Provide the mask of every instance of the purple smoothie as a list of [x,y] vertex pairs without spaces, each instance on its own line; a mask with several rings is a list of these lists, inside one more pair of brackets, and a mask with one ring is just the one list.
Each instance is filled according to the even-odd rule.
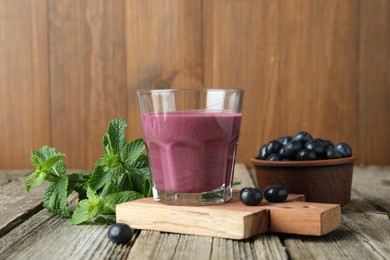
[[209,192],[218,189],[225,189],[230,188],[233,175],[233,167],[241,120],[241,113],[219,112],[175,112],[171,113],[163,114],[146,113],[141,116],[144,137],[148,152],[154,185],[157,190],[165,192],[180,193],[196,193]]

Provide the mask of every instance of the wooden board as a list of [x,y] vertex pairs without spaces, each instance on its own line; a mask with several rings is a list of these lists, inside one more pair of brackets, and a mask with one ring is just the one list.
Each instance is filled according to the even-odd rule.
[[326,204],[303,202],[303,195],[290,195],[287,201],[283,203],[271,203],[264,201],[258,206],[246,206],[240,202],[236,193],[230,202],[220,205],[198,206],[184,206],[168,205],[156,202],[151,198],[142,199],[117,205],[116,212],[117,222],[125,223],[136,229],[145,229],[179,233],[218,237],[234,239],[243,239],[267,232],[276,232],[318,236],[326,234],[338,228],[341,223],[341,210],[339,205],[333,204]]

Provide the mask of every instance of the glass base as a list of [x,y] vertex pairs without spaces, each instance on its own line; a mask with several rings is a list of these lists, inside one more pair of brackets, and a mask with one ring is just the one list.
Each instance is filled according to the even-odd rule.
[[197,205],[199,206],[204,205],[221,204],[226,202],[230,200],[232,196],[232,187],[230,186],[226,188],[225,187],[208,192],[200,193],[190,193],[168,192],[163,191],[156,189],[158,188],[153,187],[153,196],[155,201],[161,202],[165,204],[174,205]]

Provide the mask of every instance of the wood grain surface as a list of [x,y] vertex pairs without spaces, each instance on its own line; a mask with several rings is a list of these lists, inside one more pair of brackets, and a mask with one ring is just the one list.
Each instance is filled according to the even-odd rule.
[[51,107],[51,129],[53,137],[52,145],[66,154],[66,162],[74,168],[92,168],[102,153],[102,139],[110,120],[116,117],[126,118],[127,114],[126,89],[126,74],[125,23],[124,2],[120,0],[110,1],[61,1],[49,1],[50,67]]
[[135,138],[142,135],[140,124],[139,107],[136,93],[137,89],[195,88],[203,86],[202,28],[202,1],[164,0],[160,1],[146,0],[147,1],[126,1],[126,31],[127,65],[128,115],[127,120],[131,123],[129,129],[129,138]]
[[286,201],[282,203],[270,203],[265,200],[261,202],[258,206],[249,207],[242,204],[239,199],[238,191],[229,202],[221,205],[210,205],[202,207],[196,206],[188,206],[166,205],[162,203],[156,202],[151,198],[147,198],[117,205],[116,210],[117,222],[121,223],[125,223],[137,229],[153,230],[166,232],[218,237],[232,239],[246,239],[267,232],[289,233],[296,234],[321,236],[329,233],[340,227],[341,219],[340,205],[332,204],[313,203],[300,201],[304,199],[302,195],[290,194]]
[[223,88],[241,87],[245,90],[241,131],[237,161],[249,165],[249,158],[256,154],[261,144],[275,138],[302,130],[310,131],[316,136],[350,143],[361,164],[390,165],[390,157],[385,155],[390,141],[388,115],[390,111],[389,45],[390,39],[390,3],[385,0],[320,0],[316,1],[246,0],[242,1],[228,0],[213,1],[199,0],[183,1],[177,0],[83,1],[49,0],[0,0],[0,148],[0,168],[31,168],[29,161],[30,151],[48,144],[67,154],[68,167],[91,169],[102,152],[101,141],[109,121],[117,116],[129,121],[128,139],[142,136],[136,90],[142,88],[187,88],[194,87]]
[[[102,225],[71,225],[68,219],[61,218],[43,209],[32,211],[39,202],[39,193],[44,191],[33,188],[34,195],[24,192],[24,179],[28,171],[0,171],[0,207],[0,259],[10,259],[14,260],[25,259],[95,259],[99,258],[120,259],[209,259],[390,259],[390,242],[388,238],[390,234],[389,216],[390,208],[390,167],[355,167],[351,202],[342,209],[342,224],[340,228],[330,234],[320,237],[285,234],[265,234],[241,241],[228,239],[190,235],[176,234],[144,230],[135,232],[135,235],[127,245],[115,245],[107,239],[108,226]],[[234,181],[242,181],[250,186],[249,174],[242,165],[236,168],[237,176]],[[30,201],[19,200],[19,205],[12,204],[14,195],[21,196],[31,196]],[[28,213],[21,219],[18,209],[4,215],[11,205]],[[15,224],[10,228],[4,227],[6,218]]]
[[360,9],[365,11],[360,13],[360,28],[359,41],[360,45],[359,60],[359,109],[358,113],[359,117],[359,152],[363,162],[369,164],[381,164],[385,161],[389,164],[388,160],[389,156],[382,152],[390,141],[389,139],[390,122],[389,118],[390,106],[390,25],[390,2],[386,0],[370,1],[362,1],[360,3]]
[[47,17],[48,13],[46,1],[26,1],[0,0],[0,148],[0,168],[30,168],[29,158],[32,148],[51,143],[50,99],[49,68],[49,52],[47,28],[48,24]]

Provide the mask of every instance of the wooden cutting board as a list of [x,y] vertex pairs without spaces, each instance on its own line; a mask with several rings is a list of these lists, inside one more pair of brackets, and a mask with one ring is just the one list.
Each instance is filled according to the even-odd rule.
[[341,223],[341,210],[339,204],[328,204],[304,202],[304,195],[289,195],[288,199],[282,203],[270,203],[265,200],[258,206],[246,206],[239,201],[237,192],[235,192],[231,201],[225,204],[202,206],[182,206],[168,205],[155,201],[151,198],[142,199],[117,205],[116,211],[117,223],[125,223],[135,229],[144,229],[178,233],[218,237],[233,239],[243,239],[267,232],[274,232],[321,236],[330,232],[338,228]]

